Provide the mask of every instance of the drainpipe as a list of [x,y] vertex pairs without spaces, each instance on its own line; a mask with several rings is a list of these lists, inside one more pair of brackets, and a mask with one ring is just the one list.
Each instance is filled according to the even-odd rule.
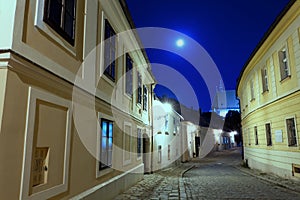
[[153,161],[154,145],[154,135],[153,131],[154,125],[153,126],[154,121],[153,118],[154,116],[153,111],[153,107],[154,91],[153,93],[155,83],[151,83],[150,87],[151,93],[151,115],[150,120],[151,134],[150,132],[151,136],[151,147],[150,151],[151,153],[150,170],[151,175],[153,172]]

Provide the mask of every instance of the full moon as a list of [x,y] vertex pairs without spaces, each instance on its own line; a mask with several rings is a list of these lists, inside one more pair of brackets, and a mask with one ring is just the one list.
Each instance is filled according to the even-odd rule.
[[178,47],[182,47],[184,45],[184,41],[182,39],[178,39],[176,42],[176,44]]

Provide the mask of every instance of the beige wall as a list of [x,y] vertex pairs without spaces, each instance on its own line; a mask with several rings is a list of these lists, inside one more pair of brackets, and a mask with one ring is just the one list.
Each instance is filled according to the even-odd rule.
[[[154,80],[147,68],[146,59],[140,50],[131,54],[134,61],[134,84],[136,84],[136,74],[138,70],[142,76],[142,80],[148,89],[148,110],[139,112],[141,107],[136,101],[136,90],[132,98],[128,98],[125,94],[125,82],[111,84],[105,78],[96,83],[103,58],[103,52],[95,47],[101,40],[101,34],[103,34],[102,15],[108,18],[117,33],[124,30],[130,29],[129,23],[121,8],[118,1],[77,1],[76,39],[73,47],[43,22],[41,16],[36,8],[42,0],[30,0],[26,1],[18,1],[16,8],[13,1],[5,7],[10,9],[9,14],[16,16],[10,22],[14,32],[13,38],[11,28],[6,36],[11,40],[10,50],[1,53],[0,86],[0,160],[1,164],[0,169],[0,199],[69,199],[73,197],[92,199],[103,197],[111,198],[143,178],[144,168],[144,159],[137,156],[137,128],[141,129],[143,134],[149,138],[146,149],[151,152],[151,109],[152,103],[151,88]],[[98,122],[102,118],[107,118],[114,122],[113,141],[113,159],[112,168],[99,171],[98,159],[99,147],[98,141],[100,132]],[[44,173],[46,182],[37,186],[32,186],[32,159],[35,155],[36,148],[49,148],[46,158],[47,172]],[[131,124],[131,135],[127,137],[130,144],[130,159],[124,163],[124,123]],[[118,44],[118,49],[124,53],[128,45],[139,47],[136,37],[132,34],[128,41]],[[121,80],[125,68],[124,59],[118,62],[117,80]],[[3,44],[1,39],[0,49],[7,48],[7,44]],[[145,165],[150,168],[150,155]],[[95,75],[95,80],[90,80],[91,75]],[[91,109],[88,113],[81,112]],[[114,188],[113,192],[108,190]]]
[[[299,155],[300,151],[299,142],[299,122],[300,84],[300,40],[298,31],[300,26],[300,2],[296,1],[286,14],[282,18],[249,62],[241,75],[237,92],[241,102],[243,137],[245,149],[245,157],[250,167],[256,168],[290,178],[292,177],[292,164],[299,164]],[[282,48],[286,48],[290,76],[283,80],[281,80],[279,60],[278,53]],[[294,118],[295,122],[297,146],[289,146],[286,122],[290,118]],[[268,74],[268,91],[263,92],[263,83],[261,70],[266,67]],[[267,146],[266,132],[265,123],[270,123],[271,129],[272,145]],[[250,100],[250,83],[251,79],[254,83],[254,99]],[[255,141],[256,137],[254,127],[257,127],[258,145]]]

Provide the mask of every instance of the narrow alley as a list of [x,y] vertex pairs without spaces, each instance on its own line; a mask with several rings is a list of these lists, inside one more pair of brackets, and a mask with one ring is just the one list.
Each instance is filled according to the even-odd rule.
[[165,169],[153,174],[145,175],[145,179],[114,199],[116,200],[125,199],[300,199],[300,188],[299,183],[277,177],[246,168],[241,166],[240,149],[229,150],[215,152],[203,159],[193,159],[191,162],[185,163],[179,166]]

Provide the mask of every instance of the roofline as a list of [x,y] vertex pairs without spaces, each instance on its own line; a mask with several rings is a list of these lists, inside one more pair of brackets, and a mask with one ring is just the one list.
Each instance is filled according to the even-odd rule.
[[267,39],[273,31],[278,24],[282,19],[288,11],[297,0],[290,0],[289,2],[276,18],[269,28],[264,34],[262,38],[258,44],[255,48],[250,55],[250,56],[244,65],[240,74],[237,80],[236,91],[236,95],[238,98],[238,87],[240,83],[241,77],[242,77],[245,70],[250,62]]
[[[142,43],[139,36],[138,35],[136,31],[136,28],[132,17],[129,10],[126,0],[119,0],[119,2],[123,11],[132,30],[133,34],[134,34],[136,39],[138,43],[141,48],[141,51],[145,59],[148,64],[150,63],[148,56]],[[148,71],[155,82],[156,82],[156,80],[152,72],[148,66]]]

